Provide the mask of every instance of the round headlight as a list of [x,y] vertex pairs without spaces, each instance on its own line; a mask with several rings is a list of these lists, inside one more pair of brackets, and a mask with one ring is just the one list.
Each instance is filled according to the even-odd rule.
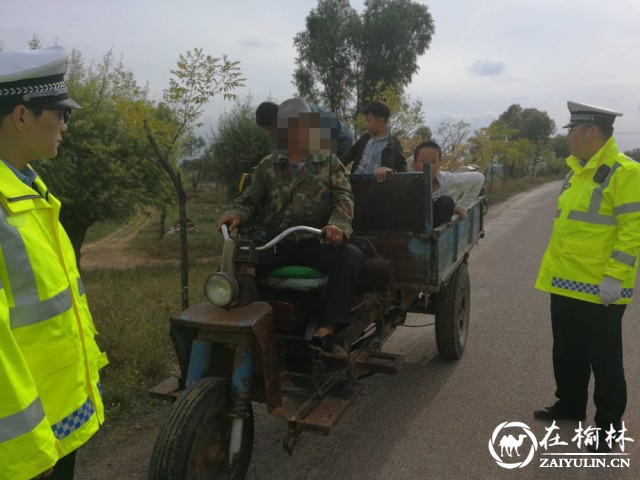
[[238,292],[238,284],[234,277],[226,273],[218,272],[209,276],[205,282],[204,290],[205,296],[212,304],[221,307],[227,307],[236,299]]

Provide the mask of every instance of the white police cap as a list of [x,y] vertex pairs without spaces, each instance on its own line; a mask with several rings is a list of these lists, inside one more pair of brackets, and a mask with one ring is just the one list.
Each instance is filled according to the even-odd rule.
[[67,56],[62,46],[55,46],[41,49],[6,52],[0,52],[0,107],[4,108],[18,105],[33,106],[51,106],[73,108],[82,108],[79,104],[69,98],[67,87],[64,80],[67,64]]
[[571,128],[585,122],[590,122],[608,126],[612,126],[617,116],[622,116],[622,113],[600,107],[569,101],[566,103],[571,114],[569,123],[562,128]]

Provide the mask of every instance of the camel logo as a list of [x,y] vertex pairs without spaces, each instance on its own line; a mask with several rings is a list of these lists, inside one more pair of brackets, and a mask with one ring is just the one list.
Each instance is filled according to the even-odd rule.
[[[504,422],[496,427],[488,444],[489,451],[499,466],[508,469],[522,468],[530,463],[538,447],[538,442],[528,426],[521,422]],[[496,447],[499,448],[500,454],[497,453]],[[525,441],[528,437],[529,441]]]

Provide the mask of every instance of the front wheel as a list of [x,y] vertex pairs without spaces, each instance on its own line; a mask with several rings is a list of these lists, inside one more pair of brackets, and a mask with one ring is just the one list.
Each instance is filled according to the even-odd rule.
[[436,342],[438,351],[443,358],[450,360],[457,360],[462,357],[466,344],[468,335],[470,311],[470,282],[467,264],[461,263],[445,287],[437,296],[435,319]]
[[229,380],[218,378],[205,378],[189,386],[178,398],[172,408],[166,425],[161,429],[152,454],[149,470],[149,480],[240,480],[245,478],[252,452],[254,428],[253,410],[249,404],[248,416],[244,419],[240,451],[232,466],[230,465],[228,452],[231,433],[232,419],[229,415]]

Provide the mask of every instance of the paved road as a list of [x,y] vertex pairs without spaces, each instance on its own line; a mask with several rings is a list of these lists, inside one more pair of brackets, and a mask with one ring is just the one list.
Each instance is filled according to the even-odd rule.
[[[639,479],[640,475],[640,308],[638,300],[627,311],[624,322],[625,358],[630,403],[625,418],[629,437],[638,440],[625,446],[630,468],[540,468],[543,450],[538,450],[530,464],[520,469],[508,470],[498,466],[489,453],[488,444],[494,430],[502,422],[525,422],[539,442],[544,436],[546,424],[532,420],[533,409],[553,403],[554,384],[551,363],[551,337],[547,295],[532,289],[539,263],[549,237],[559,183],[555,182],[523,195],[490,213],[485,228],[487,237],[473,250],[470,262],[472,297],[470,337],[464,357],[457,363],[444,362],[437,356],[433,327],[400,329],[385,346],[386,351],[405,355],[405,368],[396,376],[376,375],[365,380],[365,390],[328,437],[306,433],[299,439],[294,456],[288,456],[281,447],[286,424],[267,414],[262,405],[257,410],[255,448],[248,476],[249,480],[376,479],[384,480],[567,479]],[[558,432],[568,447],[549,447],[547,453],[576,452],[580,450],[571,442],[576,424],[562,421]],[[430,316],[412,315],[407,323],[417,325],[433,321]],[[531,441],[527,439],[520,451],[522,460],[531,448]],[[588,422],[595,413],[590,405]]]

